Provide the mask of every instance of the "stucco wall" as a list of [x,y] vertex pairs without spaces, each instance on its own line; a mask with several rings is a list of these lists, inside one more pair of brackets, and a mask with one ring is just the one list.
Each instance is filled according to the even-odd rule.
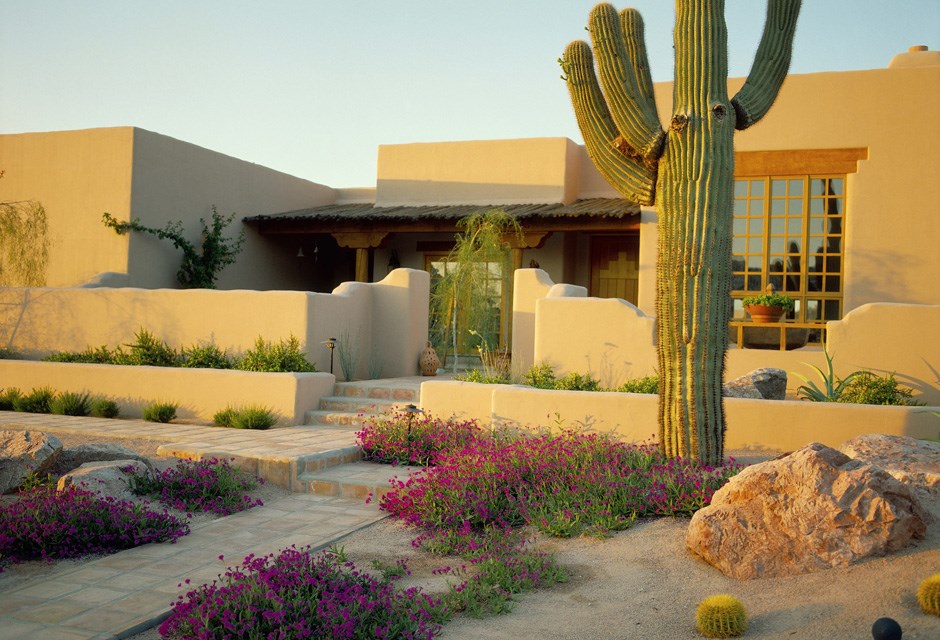
[[[144,327],[173,347],[186,347],[210,341],[237,354],[252,346],[259,335],[273,342],[293,334],[305,344],[308,355],[321,371],[330,371],[330,353],[322,343],[329,337],[341,338],[347,328],[361,357],[358,377],[367,377],[369,354],[385,363],[383,374],[390,377],[416,374],[418,357],[426,345],[429,277],[424,271],[398,269],[378,283],[346,283],[330,294],[283,291],[235,291],[111,288],[0,288],[0,344],[36,358],[54,351],[74,351],[105,344],[112,348],[134,341],[134,333]],[[337,359],[333,371],[341,373]]]
[[335,378],[327,373],[264,373],[194,369],[53,363],[11,360],[0,360],[0,380],[3,387],[18,387],[24,394],[38,387],[49,387],[58,393],[68,391],[104,396],[118,402],[123,417],[140,418],[145,406],[156,401],[178,403],[177,418],[211,421],[215,413],[229,406],[263,405],[279,416],[279,427],[303,424],[305,411],[318,407],[320,398],[332,394]]
[[[591,392],[553,391],[506,385],[490,385],[445,381],[426,381],[421,386],[421,408],[434,416],[476,419],[485,425],[498,424],[532,427],[542,426],[590,429],[597,432],[613,434],[627,441],[639,442],[657,438],[657,395]],[[881,433],[919,438],[936,437],[940,429],[940,420],[920,408],[737,399],[725,399],[727,428],[725,447],[729,450],[764,450],[791,451],[813,441],[835,447],[854,436],[869,433]]]

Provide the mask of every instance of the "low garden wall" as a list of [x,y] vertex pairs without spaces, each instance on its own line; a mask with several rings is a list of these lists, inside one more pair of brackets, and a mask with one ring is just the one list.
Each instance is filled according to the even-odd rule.
[[178,403],[178,418],[211,421],[214,414],[230,405],[245,406],[251,404],[266,406],[279,416],[278,426],[303,424],[305,411],[316,408],[321,397],[332,395],[335,379],[330,373],[263,373],[229,370],[200,369],[60,363],[13,360],[0,360],[0,388],[17,387],[24,393],[40,387],[49,387],[56,392],[73,391],[105,396],[117,402],[124,417],[141,417],[143,406],[156,401]]
[[[330,371],[330,351],[322,343],[329,338],[348,338],[346,347],[356,354],[356,378],[367,378],[372,371],[385,378],[418,374],[418,359],[426,344],[429,288],[429,274],[418,270],[398,268],[378,283],[343,283],[330,294],[294,291],[196,290],[116,288],[0,288],[0,346],[36,359],[55,351],[79,351],[103,345],[113,348],[133,342],[135,333],[143,327],[174,348],[211,343],[235,353],[252,347],[259,336],[274,343],[293,334],[303,343],[309,359],[321,371]],[[334,371],[340,373],[338,354],[334,354]]]
[[[570,428],[586,428],[599,432],[613,434],[627,441],[639,442],[656,436],[658,396],[646,394],[541,390],[519,385],[491,385],[452,381],[425,381],[421,387],[421,408],[434,416],[472,418],[488,425],[505,424],[520,426],[556,426]],[[938,407],[881,406],[800,401],[779,401],[726,398],[726,449],[791,451],[813,441],[835,447],[858,434],[877,433],[922,438],[940,438],[940,418],[928,412],[940,411]]]

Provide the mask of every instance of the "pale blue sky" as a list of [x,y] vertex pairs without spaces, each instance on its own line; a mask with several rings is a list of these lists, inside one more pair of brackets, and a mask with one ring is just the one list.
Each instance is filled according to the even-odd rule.
[[[594,0],[389,0],[368,2],[359,0],[0,0],[0,133],[134,125],[334,187],[374,185],[378,144],[453,140],[564,136],[581,141],[556,60],[569,40],[588,37],[583,27]],[[884,68],[894,54],[920,44],[940,49],[940,0],[803,0],[791,73]],[[731,76],[746,76],[757,44],[766,6],[764,0],[726,0]],[[644,16],[654,81],[671,80],[674,3],[667,0],[633,0]],[[872,96],[889,104],[891,96]]]

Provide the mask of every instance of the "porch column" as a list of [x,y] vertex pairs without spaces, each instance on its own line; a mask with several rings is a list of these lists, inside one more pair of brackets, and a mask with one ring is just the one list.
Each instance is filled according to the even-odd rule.
[[388,235],[388,232],[336,232],[331,234],[340,247],[356,249],[355,281],[360,282],[369,282],[368,266],[370,250],[379,247]]

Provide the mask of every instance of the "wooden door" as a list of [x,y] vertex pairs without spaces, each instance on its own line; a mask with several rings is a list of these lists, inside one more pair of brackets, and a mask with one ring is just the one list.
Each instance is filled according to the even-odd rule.
[[639,235],[613,236],[598,236],[591,237],[591,278],[590,295],[595,297],[610,298],[621,298],[636,305],[638,300],[639,242]]

